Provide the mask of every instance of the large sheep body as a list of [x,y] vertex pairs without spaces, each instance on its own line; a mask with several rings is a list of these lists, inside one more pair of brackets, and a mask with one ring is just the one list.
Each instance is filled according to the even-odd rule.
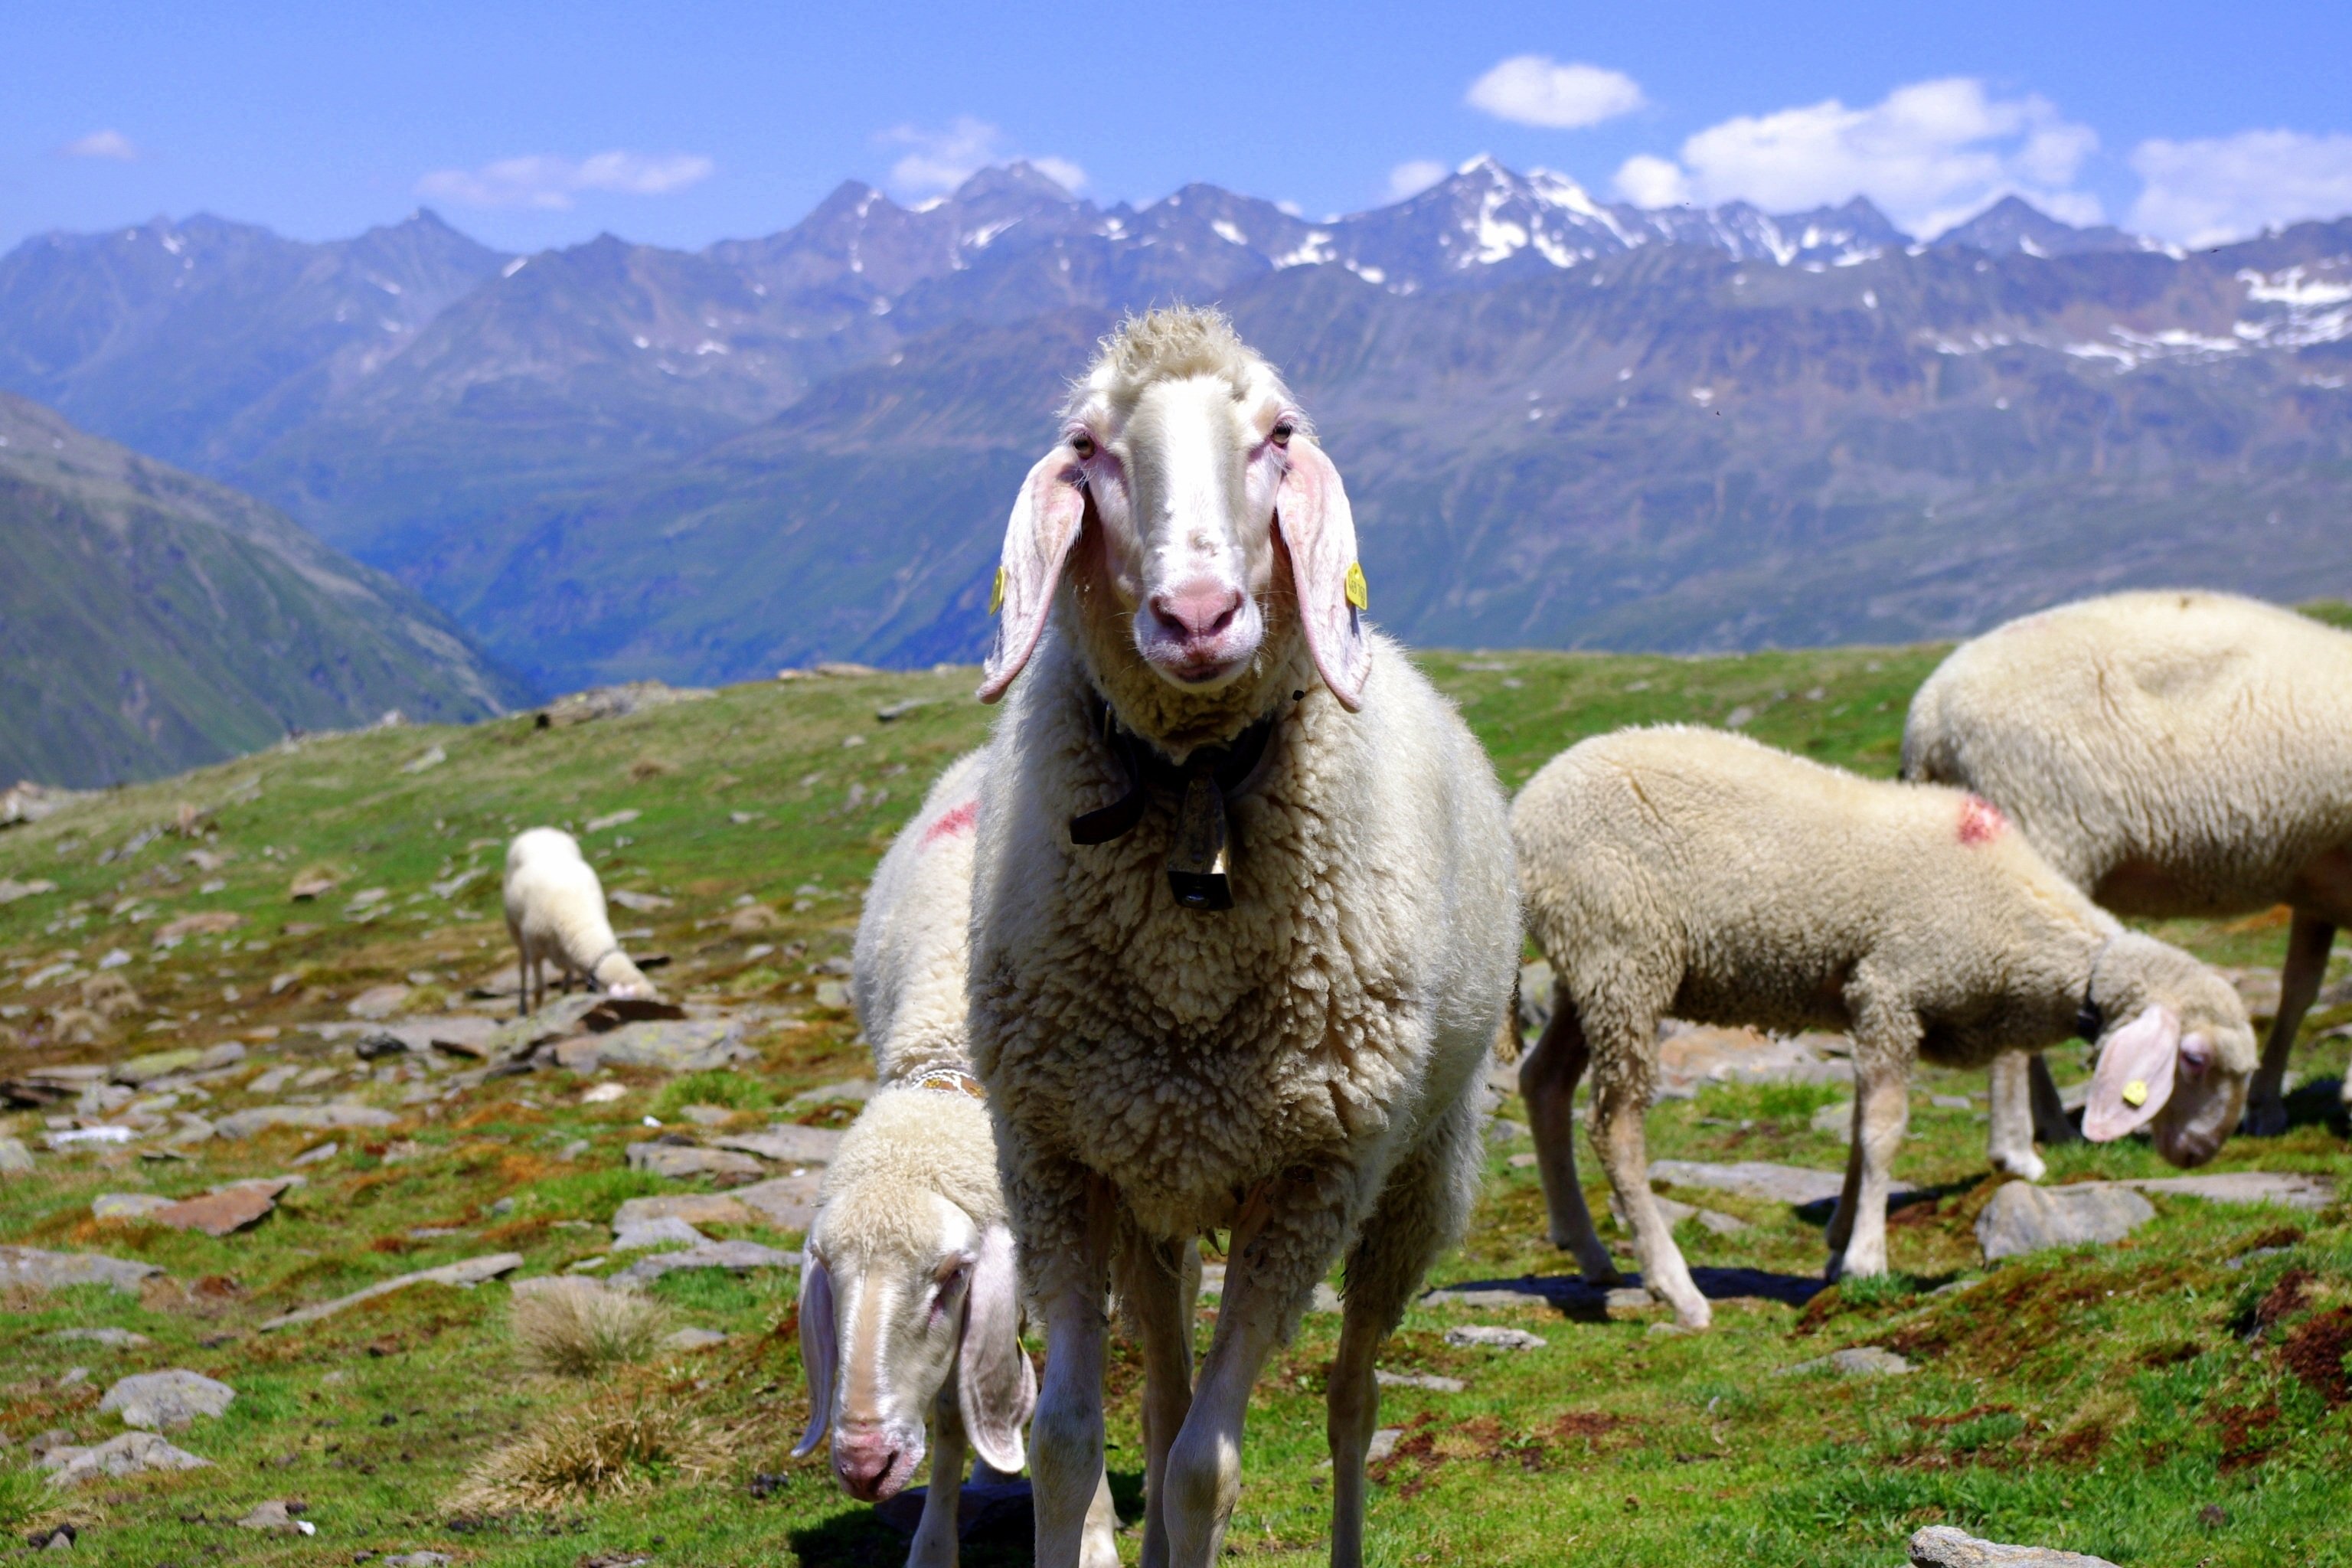
[[552,827],[535,827],[519,834],[508,847],[503,882],[503,900],[507,924],[518,951],[520,1014],[527,1016],[545,1001],[547,964],[554,963],[567,990],[575,975],[621,999],[655,996],[655,988],[619,944],[611,927],[602,884],[570,833]]
[[[2352,636],[2278,606],[2213,592],[2127,592],[2070,605],[2015,620],[1957,648],[1919,689],[1910,710],[1902,749],[1905,776],[1966,786],[1999,805],[2058,869],[2114,911],[2152,917],[2227,915],[2286,904],[2294,910],[2279,1005],[2249,1098],[2248,1130],[2266,1133],[2284,1128],[2280,1086],[2299,1026],[2319,989],[2336,929],[2352,921]],[[1996,1115],[2017,1100],[1997,1094]]]
[[1556,971],[1554,1021],[1520,1070],[1555,1230],[1594,1279],[1614,1279],[1574,1178],[1570,1107],[1588,1058],[1594,1073],[1592,1137],[1633,1235],[1645,1285],[1694,1327],[1710,1316],[1649,1192],[1642,1120],[1654,1092],[1661,1018],[1847,1031],[1854,1037],[1855,1120],[1844,1190],[1831,1228],[1832,1277],[1883,1273],[1891,1161],[1903,1138],[1912,1060],[1978,1068],[2003,1050],[2037,1050],[2075,1034],[2086,1007],[2107,1023],[2088,1123],[2102,1137],[2150,1122],[2160,1152],[2178,1164],[2208,1159],[2235,1122],[2254,1058],[2252,1032],[2236,992],[2186,953],[2121,927],[2054,871],[1987,802],[1957,790],[1867,780],[1716,731],[1671,727],[1622,731],[1582,742],[1548,763],[1522,790],[1511,813],[1530,931]]
[[[975,869],[971,981],[973,1058],[990,1089],[1014,1226],[1048,1331],[1049,1358],[1032,1440],[1041,1564],[1070,1562],[1073,1525],[1101,1453],[1104,1305],[1113,1274],[1144,1342],[1147,1561],[1207,1568],[1238,1494],[1243,1421],[1255,1378],[1333,1263],[1347,1259],[1343,1325],[1328,1391],[1335,1564],[1360,1559],[1363,1466],[1377,1400],[1371,1357],[1433,1258],[1465,1225],[1481,1161],[1475,1083],[1508,999],[1519,937],[1504,805],[1488,761],[1450,705],[1360,617],[1365,591],[1341,484],[1274,373],[1213,315],[1176,311],[1129,324],[1074,395],[1064,442],[1034,470],[1007,533],[1003,616],[983,695],[1013,692],[992,739]],[[1230,1229],[1232,1248],[1216,1333],[1194,1386],[1185,1282],[1199,1236]]]

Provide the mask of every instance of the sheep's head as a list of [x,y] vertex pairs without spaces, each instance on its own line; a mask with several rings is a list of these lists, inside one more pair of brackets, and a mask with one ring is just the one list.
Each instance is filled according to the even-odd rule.
[[2112,939],[2095,968],[2093,994],[2115,1025],[2104,1032],[2083,1127],[2094,1142],[2107,1142],[2147,1124],[2158,1152],[2175,1166],[2197,1166],[2210,1159],[2238,1123],[2258,1054],[2251,1021],[2235,987],[2187,953],[2143,934],[2127,932]]
[[657,999],[657,988],[627,955],[616,949],[604,956],[595,966],[590,978],[607,994],[616,999]]
[[1159,679],[1183,691],[1214,692],[1290,649],[1269,645],[1296,619],[1322,679],[1346,707],[1359,706],[1370,659],[1360,616],[1367,599],[1345,488],[1280,377],[1214,312],[1178,309],[1130,321],[1112,338],[1066,405],[1061,442],[1032,470],[1010,519],[998,584],[999,626],[980,696],[992,702],[1008,688],[1034,650],[1072,548],[1086,535],[1090,586],[1108,597],[1101,611],[1124,619],[1135,653]]
[[1011,1234],[1002,1226],[979,1227],[961,1208],[934,1193],[919,1212],[908,1212],[903,1192],[888,1194],[890,1213],[862,1212],[856,1201],[829,1203],[808,1233],[799,1305],[803,1358],[810,1386],[812,1416],[794,1455],[811,1453],[830,1426],[832,1468],[846,1491],[867,1502],[886,1500],[906,1488],[926,1454],[928,1418],[951,1380],[965,1434],[982,1458],[1002,1472],[1017,1472],[1024,1463],[1023,1428],[1035,1399],[1034,1373],[1019,1343],[1019,1295]]

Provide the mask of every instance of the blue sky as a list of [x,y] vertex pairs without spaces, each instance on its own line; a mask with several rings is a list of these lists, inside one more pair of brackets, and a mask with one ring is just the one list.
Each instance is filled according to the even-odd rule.
[[1324,213],[1373,206],[1479,152],[1570,174],[1602,196],[1711,201],[1743,195],[1776,210],[1866,193],[1915,230],[1929,231],[2012,189],[2080,221],[2103,217],[2190,245],[2352,205],[2352,4],[2011,4],[1390,5],[928,5],[253,4],[10,3],[0,10],[9,88],[0,98],[0,247],[31,234],[209,211],[312,239],[347,235],[426,204],[487,242],[519,250],[581,241],[601,231],[684,247],[785,227],[846,176],[917,199],[980,162],[1026,154],[1065,173],[1096,200],[1149,202],[1196,178]]

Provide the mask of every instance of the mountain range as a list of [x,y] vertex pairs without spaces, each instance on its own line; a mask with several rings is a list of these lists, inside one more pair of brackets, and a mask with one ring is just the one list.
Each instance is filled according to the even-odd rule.
[[1696,649],[1953,635],[2086,590],[2190,581],[2291,598],[2352,589],[2352,220],[2311,224],[2196,254],[2058,221],[2012,197],[1922,245],[1866,203],[1776,216],[1742,205],[1649,211],[1597,201],[1568,178],[1479,161],[1401,204],[1319,222],[1203,184],[1140,208],[1081,201],[1027,164],[981,172],[948,197],[912,207],[851,182],[782,233],[683,253],[611,238],[521,258],[488,251],[427,213],[348,241],[311,246],[211,218],[29,241],[0,260],[0,383],[101,434],[252,491],[446,610],[496,658],[543,689],[620,677],[735,679],[824,657],[900,664],[972,656],[986,641],[984,595],[1012,487],[1050,436],[1060,389],[1121,313],[1160,302],[1219,303],[1289,376],[1349,481],[1379,619],[1417,642]]

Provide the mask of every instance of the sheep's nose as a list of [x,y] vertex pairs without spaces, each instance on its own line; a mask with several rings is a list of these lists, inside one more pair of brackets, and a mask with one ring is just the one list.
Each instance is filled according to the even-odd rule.
[[1244,598],[1239,589],[1222,581],[1199,578],[1173,589],[1152,595],[1149,602],[1154,616],[1184,642],[1201,642],[1213,637],[1227,629],[1241,608]]
[[883,1435],[878,1433],[851,1433],[835,1449],[835,1468],[850,1493],[862,1500],[872,1501],[882,1500],[884,1486],[894,1472],[900,1450]]

